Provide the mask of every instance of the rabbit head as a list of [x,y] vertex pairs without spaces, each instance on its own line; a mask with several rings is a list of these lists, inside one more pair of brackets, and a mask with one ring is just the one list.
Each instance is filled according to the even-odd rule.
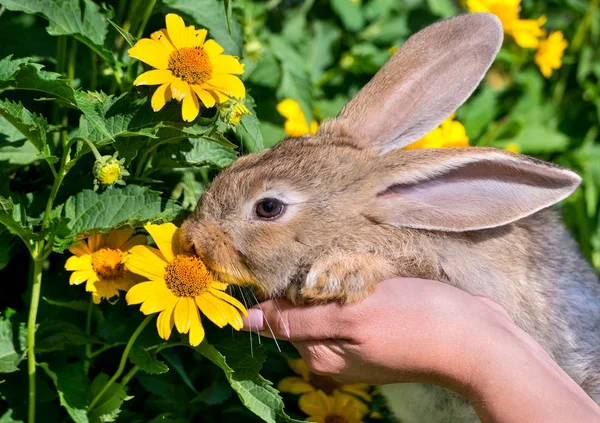
[[[395,274],[397,267],[387,250],[398,248],[398,229],[406,236],[420,231],[463,232],[503,226],[532,214],[565,198],[577,187],[581,179],[572,172],[537,160],[490,148],[473,148],[426,150],[402,150],[405,146],[417,140],[436,127],[468,98],[490,66],[502,42],[502,28],[497,18],[489,14],[478,13],[463,15],[434,24],[413,35],[334,119],[324,122],[316,135],[283,140],[274,148],[242,157],[218,175],[180,231],[182,244],[200,256],[222,281],[254,285],[262,296],[286,295],[297,302],[299,298],[358,300],[368,294],[377,280]],[[369,277],[359,271],[367,266]]]

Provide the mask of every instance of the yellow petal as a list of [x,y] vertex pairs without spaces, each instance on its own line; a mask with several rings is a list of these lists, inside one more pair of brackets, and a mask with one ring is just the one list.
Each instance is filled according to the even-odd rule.
[[209,292],[216,297],[226,301],[227,302],[235,307],[246,316],[248,316],[248,313],[246,309],[238,300],[222,291],[215,289],[211,288],[209,288]]
[[222,291],[226,289],[229,285],[225,283],[217,281],[212,281],[211,284],[210,288],[212,288],[217,289]]
[[207,33],[207,29],[200,29],[194,31],[190,47],[200,47],[204,44],[206,37]]
[[367,402],[369,402],[372,400],[372,396],[369,393],[370,385],[363,383],[356,383],[354,384],[346,384],[341,387],[341,391],[347,393],[357,396]]
[[81,241],[76,244],[68,248],[69,251],[74,254],[78,256],[81,256],[86,254],[90,254],[92,253],[88,246],[89,245],[85,242]]
[[126,272],[124,276],[118,279],[112,281],[112,283],[117,290],[126,291],[128,291],[139,282],[133,278],[135,278],[134,274],[130,273],[131,272]]
[[175,48],[168,37],[166,30],[167,29],[163,29],[161,30],[155,31],[155,32],[151,34],[151,39],[158,42],[166,49],[169,54],[170,55],[174,50],[175,52]]
[[303,394],[309,392],[315,391],[315,388],[309,383],[305,381],[299,377],[292,376],[290,377],[285,377],[278,383],[277,388],[279,391],[288,393],[297,394]]
[[290,359],[286,361],[288,365],[294,372],[302,377],[307,382],[310,378],[311,373],[305,361],[301,358],[297,359]]
[[85,290],[88,292],[97,292],[96,286],[95,285],[99,280],[96,274],[95,273],[91,273],[89,278],[86,283]]
[[133,228],[129,226],[123,228],[114,230],[105,235],[104,245],[110,248],[119,249],[130,239],[134,232]]
[[[146,315],[162,311],[171,305],[172,305],[174,296],[168,291],[159,292],[145,299],[140,308],[141,312]],[[132,289],[136,288],[134,286]]]
[[173,13],[166,14],[166,26],[168,35],[175,48],[179,49],[181,48],[188,47],[187,37],[187,33],[185,23],[182,18],[178,15]]
[[242,98],[245,96],[245,87],[241,80],[237,76],[231,75],[220,74],[218,75],[214,75],[207,83],[207,85],[211,86],[231,97]]
[[172,97],[179,101],[183,100],[185,97],[190,95],[190,88],[188,83],[184,81],[179,78],[175,78],[172,82],[171,85]]
[[239,330],[243,327],[243,321],[239,311],[228,303],[220,300],[214,296],[209,292],[202,295],[205,299],[212,302],[212,305],[218,309],[218,313],[225,319],[227,323],[231,325],[234,329]]
[[227,102],[229,99],[229,97],[212,87],[207,84],[203,84],[202,88],[206,90],[211,96],[213,96],[217,104],[221,104]]
[[139,245],[131,248],[126,258],[125,265],[128,270],[152,280],[161,280],[164,278],[165,268],[167,263],[162,253],[157,249],[144,245]]
[[210,58],[216,57],[217,56],[223,52],[224,50],[217,42],[211,39],[212,40],[208,40],[204,43],[203,48],[206,52]]
[[77,256],[72,256],[66,261],[65,266],[65,270],[71,271],[92,270],[91,255],[84,255],[79,257]]
[[96,235],[90,236],[87,241],[89,247],[92,252],[94,252],[102,248],[103,246],[103,237],[100,233]]
[[143,73],[137,77],[133,83],[135,86],[142,85],[150,85],[167,84],[174,80],[175,77],[170,70],[167,69],[163,70],[151,70]]
[[183,120],[187,122],[191,122],[198,116],[199,112],[199,106],[198,99],[196,95],[192,95],[190,94],[183,98],[182,109],[182,114]]
[[159,314],[157,321],[157,327],[159,335],[162,339],[168,340],[171,334],[173,325],[174,325],[173,312],[177,301],[173,301],[173,303]]
[[149,65],[157,69],[167,69],[170,53],[160,42],[151,39],[143,38],[138,41],[128,52],[130,56],[136,58]]
[[239,63],[238,58],[230,55],[219,55],[211,60],[213,72],[219,74],[242,74],[244,71],[244,65]]
[[173,261],[174,256],[181,253],[179,246],[179,228],[172,223],[168,222],[163,224],[155,224],[149,223],[144,226],[160,250],[167,261]]
[[197,308],[193,305],[190,310],[190,324],[191,322],[189,333],[189,342],[191,346],[197,346],[201,343],[204,338],[205,333],[200,319],[200,315]]
[[325,395],[322,391],[312,391],[314,392],[309,392],[301,396],[298,403],[300,409],[306,414],[312,417],[325,417],[328,413],[330,409],[329,402],[326,398],[321,397]]
[[98,297],[109,299],[115,296],[119,295],[118,291],[114,285],[111,281],[100,280],[95,283],[96,290],[95,295],[100,296]]
[[229,322],[219,306],[218,301],[215,297],[208,294],[204,294],[199,296],[195,297],[195,302],[197,306],[205,316],[218,326],[222,328]]
[[157,112],[163,108],[166,103],[171,99],[171,93],[170,84],[166,83],[158,87],[154,93],[151,99],[151,104],[153,111]]
[[132,237],[124,244],[120,247],[121,251],[126,252],[130,250],[133,247],[137,245],[143,245],[147,244],[147,236],[142,234],[139,234]]
[[139,304],[143,302],[148,298],[157,294],[162,293],[166,290],[169,291],[164,281],[150,281],[139,283],[129,289],[126,298],[128,305]]
[[96,293],[92,293],[92,299],[95,305],[100,304],[102,297]]
[[188,332],[191,324],[190,319],[191,312],[190,308],[196,307],[192,300],[191,307],[190,306],[190,302],[191,298],[185,297],[179,297],[176,304],[174,312],[174,319],[177,330],[181,333],[184,334]]
[[89,271],[76,271],[72,273],[69,280],[69,284],[72,285],[78,285],[86,281],[91,278],[94,274],[95,273],[91,270],[87,270]]
[[197,85],[192,85],[191,87],[192,89],[198,96],[206,108],[214,107],[215,103],[215,98],[208,93],[208,92]]
[[288,98],[283,100],[277,104],[276,109],[281,115],[287,119],[298,121],[305,121],[306,123],[306,118],[303,112],[299,103],[292,99]]

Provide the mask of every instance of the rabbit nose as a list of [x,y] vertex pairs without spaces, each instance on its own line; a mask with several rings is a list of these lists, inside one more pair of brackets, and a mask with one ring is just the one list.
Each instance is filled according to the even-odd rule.
[[182,224],[180,232],[180,243],[185,252],[189,254],[194,254],[205,261],[212,261],[216,244],[223,241],[223,233],[215,223],[203,220],[188,219]]

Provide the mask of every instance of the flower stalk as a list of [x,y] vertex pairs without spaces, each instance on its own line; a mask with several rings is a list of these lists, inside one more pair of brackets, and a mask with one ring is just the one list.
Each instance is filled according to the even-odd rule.
[[35,347],[35,331],[37,315],[41,290],[42,274],[45,258],[37,255],[41,252],[36,249],[33,259],[33,279],[27,329],[27,349],[29,388],[28,419],[29,423],[35,423],[36,403],[36,370]]

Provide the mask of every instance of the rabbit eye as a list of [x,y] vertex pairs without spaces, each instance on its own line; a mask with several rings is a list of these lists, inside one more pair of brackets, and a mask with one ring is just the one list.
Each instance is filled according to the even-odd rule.
[[285,204],[278,199],[270,198],[266,198],[261,200],[256,204],[255,211],[256,215],[260,218],[265,219],[273,219],[278,217],[284,212],[285,208]]

